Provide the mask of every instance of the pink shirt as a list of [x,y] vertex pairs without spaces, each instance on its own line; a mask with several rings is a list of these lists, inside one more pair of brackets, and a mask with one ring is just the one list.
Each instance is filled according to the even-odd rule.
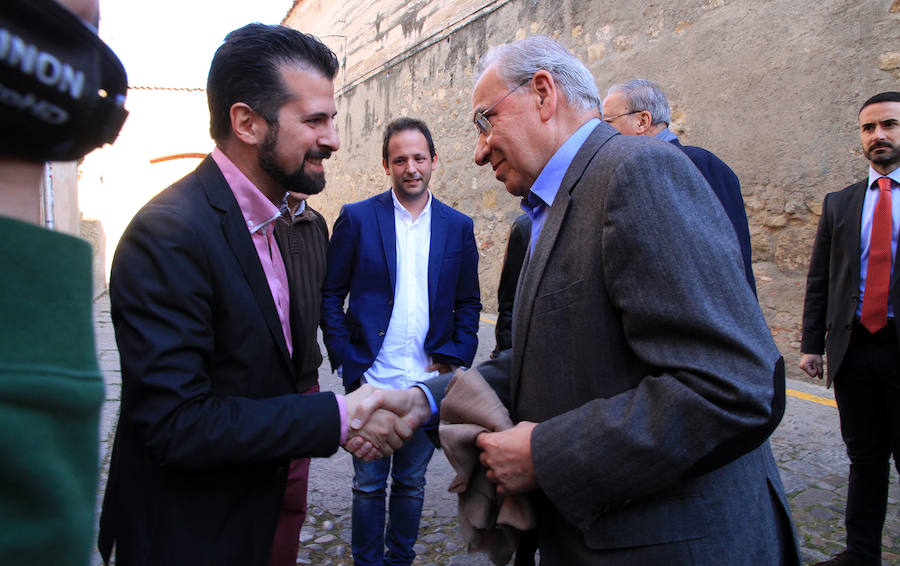
[[[210,155],[223,174],[236,199],[249,231],[273,298],[289,354],[293,353],[292,337],[290,326],[290,297],[288,279],[283,259],[274,237],[274,223],[281,214],[280,210],[256,187],[217,146]],[[342,445],[346,442],[348,428],[345,401],[342,395],[336,395],[341,424],[340,441]]]
[[274,237],[274,222],[280,215],[280,211],[237,167],[218,147],[210,154],[222,172],[236,199],[249,231],[267,280],[281,325],[289,354],[292,355],[293,348],[290,326],[290,295],[286,270],[283,259]]

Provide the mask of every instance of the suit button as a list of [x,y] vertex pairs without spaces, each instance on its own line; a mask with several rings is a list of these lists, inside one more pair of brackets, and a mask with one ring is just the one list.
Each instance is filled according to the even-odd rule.
[[860,299],[856,296],[852,296],[854,297],[851,297],[851,301],[854,302],[858,302],[859,300]]
[[852,326],[849,324],[848,324],[844,326],[844,327],[846,331],[850,331],[852,330]]
[[393,306],[394,303],[393,299],[390,299],[388,302],[388,306]]
[[378,334],[379,337],[384,337],[385,335],[385,331],[383,330],[379,330],[377,334]]

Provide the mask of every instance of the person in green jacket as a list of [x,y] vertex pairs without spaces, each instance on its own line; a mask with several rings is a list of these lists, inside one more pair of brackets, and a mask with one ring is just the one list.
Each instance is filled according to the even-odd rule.
[[[39,565],[88,565],[94,532],[99,460],[98,428],[105,387],[97,362],[93,333],[91,248],[87,241],[41,227],[41,190],[46,161],[73,161],[116,136],[125,117],[124,96],[127,83],[120,62],[96,35],[99,0],[5,0],[0,8],[0,80],[3,91],[0,100],[0,358],[0,455],[4,478],[0,485],[0,564]],[[105,88],[106,99],[98,100],[98,87]]]

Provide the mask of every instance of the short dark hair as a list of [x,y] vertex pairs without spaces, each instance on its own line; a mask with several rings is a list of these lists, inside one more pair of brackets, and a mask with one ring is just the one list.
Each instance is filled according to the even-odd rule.
[[396,119],[389,123],[385,130],[383,137],[383,159],[386,163],[388,159],[388,145],[391,137],[398,132],[408,130],[417,130],[421,132],[425,138],[428,145],[431,158],[435,158],[436,152],[431,133],[426,125],[423,121],[417,119],[406,117],[402,117]]
[[245,103],[258,113],[271,125],[277,123],[278,110],[291,99],[291,94],[282,80],[281,71],[283,66],[295,66],[312,69],[333,80],[339,68],[337,58],[331,50],[315,37],[284,26],[251,23],[229,33],[214,55],[207,80],[207,94],[210,113],[210,134],[214,140],[221,141],[227,138],[231,129],[230,108],[237,102]]
[[859,111],[859,113],[868,106],[876,103],[885,102],[900,102],[900,92],[892,91],[887,91],[875,95],[864,102]]

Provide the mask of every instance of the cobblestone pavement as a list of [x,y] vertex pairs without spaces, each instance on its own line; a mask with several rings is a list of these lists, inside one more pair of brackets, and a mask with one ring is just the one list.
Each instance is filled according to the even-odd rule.
[[[825,403],[833,400],[832,392],[820,385],[789,378],[786,413],[771,442],[791,504],[804,564],[812,564],[843,549],[843,511],[847,488],[848,463],[840,437],[837,409]],[[311,469],[308,519],[302,530],[298,564],[351,566],[350,535],[352,461],[348,454],[340,450],[330,458],[314,460]],[[484,555],[466,553],[464,544],[456,533],[456,499],[445,490],[454,474],[444,455],[437,451],[429,467],[424,508],[414,566],[490,566]],[[104,294],[95,302],[98,357],[108,384],[101,425],[101,481],[98,490],[98,512],[105,483],[121,387],[118,359],[109,311],[108,296]],[[900,487],[896,471],[892,469],[889,505],[883,540],[883,563],[900,566]],[[476,362],[485,358],[494,344],[492,316],[483,315],[479,336],[480,346]],[[341,391],[338,379],[329,372],[327,359],[320,371],[320,384],[323,390]],[[789,377],[799,378],[799,370],[788,368]],[[95,552],[92,564],[102,564]]]

